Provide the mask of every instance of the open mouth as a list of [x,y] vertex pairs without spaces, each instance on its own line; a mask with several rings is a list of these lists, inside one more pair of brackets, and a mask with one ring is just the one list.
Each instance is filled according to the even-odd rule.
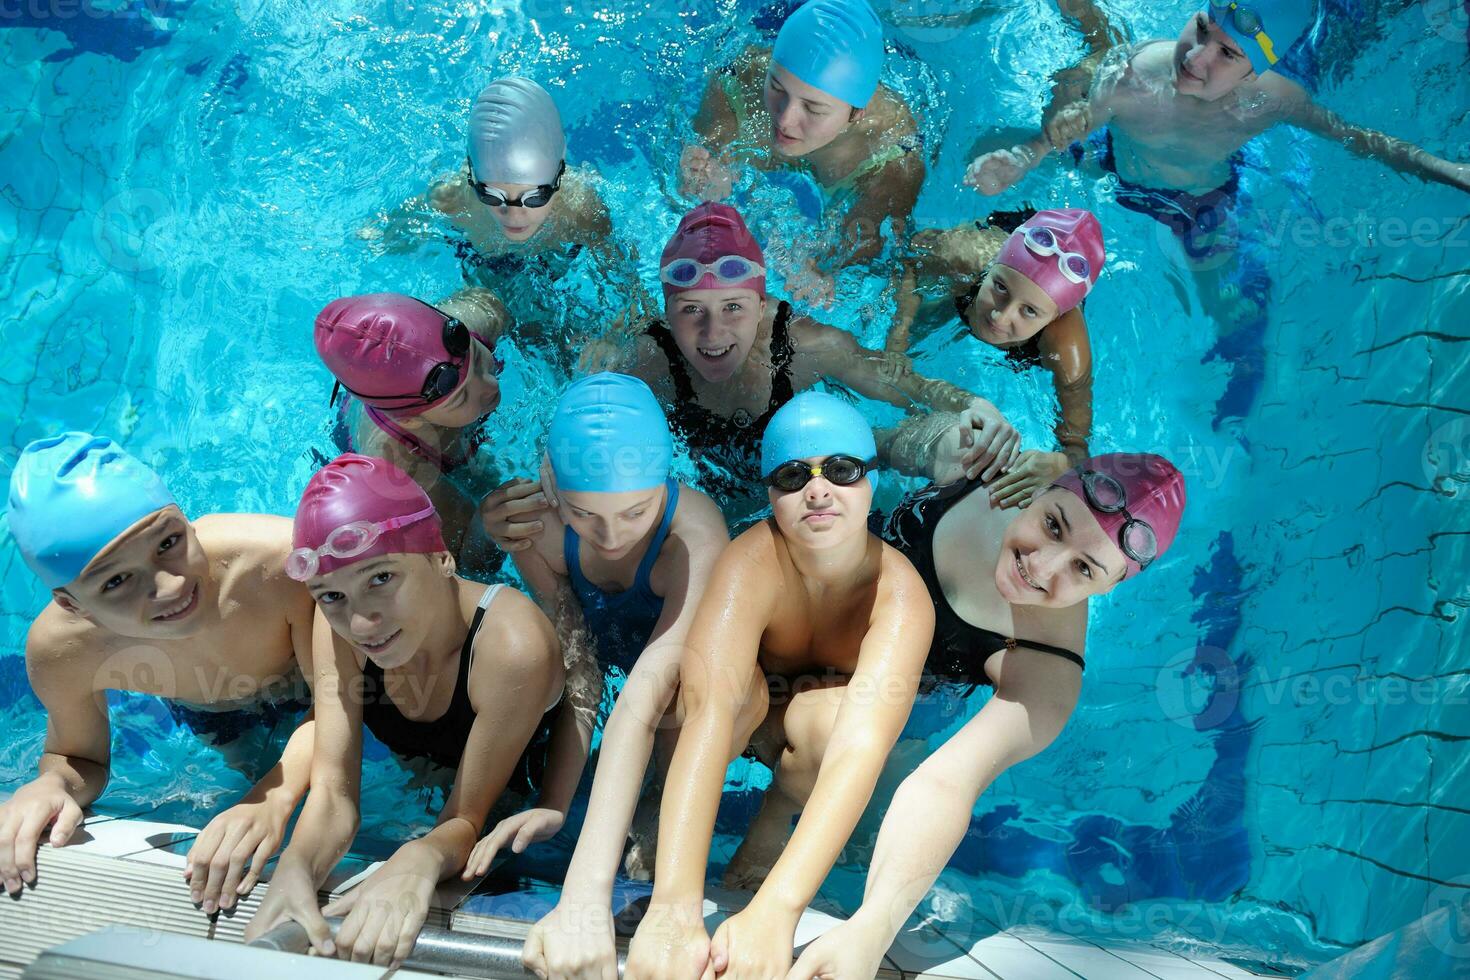
[[396,640],[401,634],[402,630],[400,628],[381,640],[373,642],[365,641],[359,641],[357,645],[366,652],[371,654],[382,652]]
[[160,613],[152,617],[153,622],[167,622],[176,621],[189,615],[196,607],[198,603],[199,587],[195,584],[184,599]]
[[735,343],[722,347],[700,347],[696,348],[700,355],[711,361],[718,361],[724,358],[733,352],[736,347]]
[[1046,590],[1039,585],[1029,576],[1021,562],[1021,557],[1018,550],[1014,552],[1015,556],[1015,566],[1018,576],[1026,585],[1035,590],[1044,593]]
[[1181,59],[1176,66],[1179,75],[1202,84],[1204,80],[1192,72],[1188,69],[1185,61]]

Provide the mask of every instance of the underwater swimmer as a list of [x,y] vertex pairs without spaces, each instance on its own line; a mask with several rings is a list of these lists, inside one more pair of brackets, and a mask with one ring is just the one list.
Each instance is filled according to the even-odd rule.
[[767,298],[765,256],[734,207],[706,202],[685,215],[659,260],[667,321],[655,321],[610,366],[645,380],[668,408],[670,426],[685,442],[707,478],[701,481],[730,517],[738,516],[735,505],[755,502],[751,488],[759,481],[758,444],[767,422],[794,394],[827,379],[868,397],[908,409],[919,407],[967,413],[988,453],[984,462],[996,472],[1014,459],[1019,447],[1016,432],[990,402],[945,382],[916,375],[904,358],[862,348],[850,333],[794,313],[790,304]]
[[826,255],[809,258],[790,276],[793,298],[812,305],[829,306],[833,298],[832,268],[870,262],[884,249],[879,227],[891,218],[895,239],[902,235],[925,176],[920,134],[909,108],[897,94],[878,83],[883,57],[882,26],[866,0],[807,0],[785,20],[773,49],[750,48],[733,64],[711,76],[693,125],[702,142],[685,148],[680,164],[683,191],[710,201],[729,197],[740,165],[751,164],[766,169],[791,166],[808,168],[829,197],[829,213],[841,224],[841,241],[832,243]]
[[[556,907],[531,928],[522,953],[523,964],[547,980],[615,971],[616,957],[611,905],[614,881],[636,807],[642,825],[634,846],[652,852],[650,825],[679,722],[677,700],[679,664],[690,626],[716,560],[729,542],[721,511],[704,494],[669,477],[674,444],[662,409],[646,384],[628,376],[602,373],[577,381],[563,393],[550,425],[542,491],[555,505],[542,513],[543,532],[525,541],[535,546],[512,552],[519,571],[544,604],[560,589],[570,589],[603,668],[617,668],[626,678],[605,726],[587,813]],[[532,818],[510,818],[480,843],[466,870],[468,876],[483,873],[496,849],[516,834],[516,850],[550,833],[525,823]],[[660,760],[651,791],[640,804],[639,794],[656,744]],[[652,869],[652,853],[642,854],[639,871]]]
[[[796,923],[832,867],[874,790],[879,773],[909,714],[934,625],[934,609],[923,583],[909,561],[866,529],[873,495],[875,440],[862,414],[833,395],[805,391],[773,417],[762,444],[761,466],[774,516],[738,536],[720,557],[689,633],[680,679],[684,723],[665,784],[653,897],[628,950],[627,980],[685,980],[703,975],[784,977],[791,964]],[[762,721],[783,746],[773,789],[803,808],[791,838],[750,903],[708,936],[701,912],[709,850],[727,765]],[[815,685],[794,683],[794,695],[774,697],[767,686],[806,677]]]
[[[315,952],[385,965],[400,963],[411,952],[437,883],[461,871],[493,805],[505,791],[540,794],[540,806],[566,812],[586,758],[574,713],[560,710],[566,673],[552,624],[528,597],[503,585],[486,586],[457,576],[430,499],[405,473],[383,459],[345,453],[313,475],[296,511],[287,573],[305,583],[317,605],[312,635],[317,732],[312,765],[313,783],[292,836],[245,936],[249,941],[289,918],[304,926]],[[399,847],[389,860],[342,898],[319,911],[317,890],[350,845],[358,827],[364,725],[401,758],[420,759],[454,771],[453,788],[432,831]],[[334,940],[324,915],[345,915]]]
[[1100,166],[1121,178],[1119,202],[1168,224],[1191,252],[1204,247],[1194,239],[1232,209],[1238,186],[1238,151],[1253,137],[1278,124],[1294,125],[1344,146],[1350,152],[1380,161],[1402,173],[1470,191],[1470,165],[1448,162],[1408,143],[1350,123],[1314,101],[1306,91],[1276,70],[1284,54],[1311,29],[1314,20],[1312,0],[1274,0],[1245,7],[1228,2],[1194,14],[1174,41],[1158,40],[1115,48],[1098,68],[1087,96],[1058,111],[1045,136],[977,158],[970,166],[965,181],[988,195],[1002,192],[1039,164],[1049,151],[1097,130],[1092,148],[1073,146],[1072,156],[1080,162],[1090,149]]
[[336,437],[339,449],[383,457],[411,475],[428,492],[440,516],[450,551],[464,559],[478,501],[477,484],[493,485],[477,452],[486,435],[483,423],[500,403],[500,363],[493,350],[509,319],[501,302],[486,289],[466,289],[433,305],[403,294],[381,293],[335,299],[318,314],[313,330],[317,353],[346,394],[342,395]]
[[936,624],[925,668],[926,677],[967,693],[979,685],[994,685],[996,695],[902,782],[884,816],[861,907],[853,917],[808,945],[791,974],[792,979],[874,977],[889,946],[954,853],[970,826],[976,799],[1003,771],[1044,750],[1061,731],[1077,704],[1082,678],[1088,599],[1106,594],[1159,559],[1174,541],[1185,503],[1184,479],[1170,463],[1156,455],[1115,453],[1084,460],[1018,513],[1006,514],[971,482],[922,490],[909,496],[889,517],[882,537],[914,563],[932,598]]
[[[200,707],[190,717],[214,718],[222,747],[225,738],[271,722],[268,714],[285,698],[300,698],[302,673],[310,673],[311,598],[283,569],[290,546],[290,521],[270,515],[220,514],[188,520],[158,475],[107,438],[74,432],[31,442],[21,453],[10,481],[8,523],[21,557],[52,594],[30,628],[26,645],[26,668],[33,690],[47,712],[47,733],[38,775],[0,806],[0,878],[13,897],[36,882],[36,848],[47,825],[52,847],[67,844],[84,818],[82,810],[102,795],[109,778],[111,737],[106,691],[123,689]],[[280,759],[237,804],[211,820],[190,849],[186,874],[193,900],[207,913],[233,908],[241,895],[250,891],[283,838],[287,822],[309,781],[314,727],[309,711],[292,733]]]
[[1050,370],[1061,411],[1055,428],[1060,452],[1025,451],[989,489],[1003,507],[1023,505],[1032,493],[1044,487],[1089,454],[1087,444],[1092,422],[1092,358],[1088,329],[1081,305],[1101,273],[1106,257],[1100,224],[1090,212],[1078,209],[1033,211],[1021,221],[1018,214],[993,215],[989,224],[975,222],[944,230],[928,230],[915,236],[916,257],[907,263],[896,317],[888,337],[889,350],[902,353],[908,348],[910,326],[920,309],[922,297],[916,287],[920,278],[936,278],[947,286],[948,294],[933,318],[951,322],[956,311],[971,335],[979,341],[1004,350],[1017,368],[1038,365]]

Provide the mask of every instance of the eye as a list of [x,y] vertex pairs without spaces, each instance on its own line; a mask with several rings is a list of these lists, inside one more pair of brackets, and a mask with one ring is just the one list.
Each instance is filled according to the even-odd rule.
[[106,581],[102,587],[102,592],[107,592],[115,589],[119,587],[131,577],[131,573],[120,573],[113,576]]
[[1027,305],[1023,305],[1023,314],[1029,318],[1033,318],[1038,315],[1038,311],[1034,307]]
[[1060,530],[1060,526],[1056,520],[1051,514],[1046,515],[1046,525],[1048,530],[1055,539],[1060,540],[1061,536]]
[[180,539],[182,535],[178,533],[174,533],[169,535],[160,542],[157,553],[162,554],[172,548]]
[[626,515],[628,520],[635,520],[642,517],[647,512],[646,508],[630,513]]
[[994,287],[997,292],[1003,294],[1007,294],[1008,291],[1004,283],[997,278],[994,282]]
[[737,302],[733,302],[726,304],[725,309],[726,312],[739,312],[743,310],[743,306]]
[[370,580],[371,586],[378,586],[385,585],[395,577],[394,573],[385,571],[374,574]]
[[1208,33],[1208,27],[1206,19],[1203,15],[1197,15],[1195,24],[1196,28],[1198,42],[1203,43]]
[[335,591],[321,592],[317,597],[317,603],[324,605],[334,604],[339,601],[344,597],[342,592]]
[[1235,52],[1223,43],[1220,46],[1222,51],[1228,60],[1234,60],[1237,56]]
[[692,304],[684,306],[681,312],[686,315],[694,315],[700,312],[700,307]]
[[1093,575],[1091,567],[1085,562],[1078,558],[1076,565],[1080,574],[1087,579],[1092,579]]

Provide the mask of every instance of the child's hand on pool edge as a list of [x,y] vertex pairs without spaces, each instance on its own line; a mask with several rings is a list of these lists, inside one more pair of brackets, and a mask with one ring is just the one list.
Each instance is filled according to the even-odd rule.
[[330,928],[319,905],[316,887],[307,870],[298,864],[283,863],[276,870],[268,886],[266,894],[255,915],[245,929],[243,940],[248,943],[254,941],[284,922],[294,921],[304,929],[311,944],[311,952],[327,956],[335,955],[336,948]]
[[66,791],[59,778],[51,774],[44,774],[17,790],[11,799],[0,805],[0,875],[7,893],[13,897],[21,893],[25,884],[34,884],[36,880],[36,855],[41,835],[49,823],[51,827],[49,842],[53,847],[64,846],[84,819],[82,809]]
[[389,860],[355,888],[322,909],[323,916],[345,916],[337,932],[336,946],[338,958],[384,966],[399,966],[412,951],[426,918],[437,884],[438,858],[430,848],[415,848],[416,840],[400,848]]
[[249,893],[258,881],[266,864],[282,842],[291,811],[268,801],[240,803],[216,815],[196,838],[186,858],[187,866],[183,877],[190,883],[191,900],[207,914],[232,909],[239,897]]
[[521,854],[529,845],[552,838],[564,824],[565,814],[558,810],[547,808],[533,808],[504,819],[474,846],[461,877],[466,881],[484,875],[489,869],[497,853],[508,845],[512,853]]

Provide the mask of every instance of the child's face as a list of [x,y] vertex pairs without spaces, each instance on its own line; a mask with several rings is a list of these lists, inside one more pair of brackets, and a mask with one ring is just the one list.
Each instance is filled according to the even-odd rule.
[[446,552],[438,555],[390,554],[351,564],[312,578],[306,585],[334,632],[385,670],[402,667],[418,653],[432,625],[426,612],[434,591],[454,566]]
[[[871,477],[865,477],[850,485],[834,484],[822,476],[814,476],[799,490],[785,491],[772,487],[767,490],[776,524],[785,538],[813,550],[823,550],[836,547],[858,534],[866,533],[868,515],[872,506],[873,486]],[[801,461],[815,466],[823,462],[829,457],[806,457]]]
[[1236,41],[1202,12],[1196,13],[1180,34],[1174,54],[1175,91],[1207,101],[1215,101],[1231,92],[1241,84],[1255,76],[1251,63]]
[[1006,265],[998,263],[991,267],[967,317],[972,334],[979,340],[997,347],[1012,347],[1025,343],[1059,315],[1056,303],[1032,280]]
[[1004,532],[994,578],[998,594],[1010,604],[1062,608],[1110,591],[1122,579],[1127,565],[1121,548],[1107,536],[1095,517],[1076,495],[1064,489],[1054,488],[1038,496],[1013,519]]
[[[538,208],[515,206],[494,206],[486,205],[498,223],[503,234],[512,242],[523,242],[532,237],[551,216],[560,196],[558,195],[545,205]],[[518,201],[523,194],[535,190],[537,185],[502,183],[488,183],[486,187],[500,192],[510,201]]]
[[169,639],[191,636],[206,625],[202,611],[209,593],[209,563],[188,520],[176,506],[168,506],[138,522],[95,557],[72,584],[53,593],[58,603],[115,634],[143,639]]
[[854,107],[804,82],[778,65],[773,64],[768,74],[764,91],[764,101],[771,118],[773,146],[779,154],[795,157],[813,152],[832,142],[855,117]]
[[649,489],[616,492],[556,491],[559,515],[598,556],[607,561],[616,561],[628,555],[638,543],[649,537],[662,514],[665,488],[661,486]]
[[734,376],[748,356],[757,338],[765,309],[764,298],[752,289],[728,288],[687,290],[668,297],[665,306],[666,316],[676,343],[683,355],[705,381],[715,383],[724,381]]
[[420,415],[422,419],[434,425],[449,428],[461,428],[473,423],[494,411],[500,402],[501,392],[498,380],[499,364],[493,353],[476,340],[472,340],[466,364],[462,367],[463,377],[458,388],[445,398]]

